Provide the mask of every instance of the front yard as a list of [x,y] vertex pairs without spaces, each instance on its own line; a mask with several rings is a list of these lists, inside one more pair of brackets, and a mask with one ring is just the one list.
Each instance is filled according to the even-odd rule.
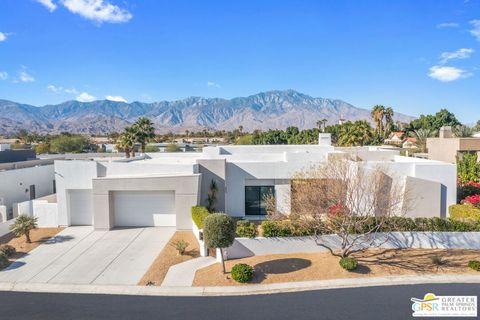
[[[139,282],[138,285],[155,285],[160,286],[162,283],[170,267],[177,264],[199,257],[199,246],[197,240],[191,231],[177,231],[163,249],[145,274]],[[176,243],[183,240],[188,243],[184,254],[180,255],[176,249]]]
[[19,258],[31,251],[46,241],[60,232],[65,228],[61,227],[57,228],[40,228],[34,229],[30,231],[31,243],[26,242],[25,236],[15,237],[11,232],[1,237],[0,238],[0,244],[7,244],[12,246],[16,249],[16,253],[9,257],[9,258],[14,260]]
[[[361,254],[353,255],[358,259],[359,267],[354,271],[343,270],[339,265],[339,258],[333,256],[329,253],[306,253],[257,256],[226,261],[228,272],[236,263],[247,263],[255,268],[253,279],[248,283],[261,284],[302,281],[323,280],[347,278],[377,277],[399,275],[446,274],[480,274],[479,272],[470,269],[467,265],[470,260],[480,260],[480,250],[464,250],[458,249],[454,250],[434,249],[372,249]],[[229,274],[222,274],[221,265],[217,263],[197,271],[193,286],[220,286],[243,285],[233,280]],[[431,262],[434,256],[440,257],[442,262],[438,265]]]

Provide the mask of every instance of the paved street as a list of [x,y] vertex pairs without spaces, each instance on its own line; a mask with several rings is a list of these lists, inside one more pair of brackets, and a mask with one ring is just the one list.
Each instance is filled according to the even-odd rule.
[[65,284],[136,285],[174,233],[176,228],[165,227],[149,228],[134,228],[116,229],[109,231],[96,231],[91,227],[68,227],[51,240],[35,249],[24,257],[11,264],[8,268],[0,272],[0,282],[56,283]]
[[103,319],[119,320],[150,319],[203,319],[207,320],[224,319],[240,320],[251,319],[286,319],[290,320],[307,319],[330,319],[334,320],[349,319],[356,320],[363,319],[400,320],[411,319],[411,297],[423,297],[425,293],[430,292],[440,295],[480,295],[479,284],[431,284],[421,285],[322,290],[311,292],[307,292],[229,297],[157,297],[135,296],[94,295],[0,292],[1,319],[44,319],[54,320]]

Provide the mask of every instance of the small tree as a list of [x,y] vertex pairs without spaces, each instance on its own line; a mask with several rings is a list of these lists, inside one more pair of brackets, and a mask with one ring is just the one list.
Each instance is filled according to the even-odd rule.
[[226,272],[222,249],[230,246],[233,244],[235,237],[235,223],[233,219],[229,216],[225,214],[221,213],[215,213],[206,217],[204,221],[203,232],[204,239],[205,243],[208,248],[219,248],[222,265],[223,274]]
[[37,218],[32,217],[25,215],[21,215],[16,218],[16,219],[14,223],[10,226],[10,230],[18,237],[25,235],[27,243],[31,243],[30,235],[30,231],[37,228]]
[[[399,179],[380,168],[374,167],[366,167],[362,162],[358,162],[354,158],[344,158],[330,159],[327,163],[298,174],[292,183],[291,219],[299,224],[314,230],[317,237],[317,244],[326,248],[334,255],[344,258],[355,252],[371,247],[376,247],[388,240],[391,231],[395,231],[395,226],[391,218],[395,216],[402,216],[410,209],[411,201],[409,191],[405,189],[404,181]],[[339,243],[334,244],[322,241],[319,236],[323,234],[336,234],[339,238]]]

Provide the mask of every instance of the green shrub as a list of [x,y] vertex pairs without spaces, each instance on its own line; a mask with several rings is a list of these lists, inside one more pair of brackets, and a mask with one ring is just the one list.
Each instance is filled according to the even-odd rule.
[[180,255],[183,255],[185,253],[187,246],[188,248],[189,243],[183,240],[178,240],[180,241],[175,242],[175,244],[174,244],[177,251]]
[[475,183],[466,183],[468,184],[458,185],[457,188],[457,202],[460,203],[460,201],[464,200],[466,197],[471,196],[478,194],[480,194],[480,187]]
[[234,280],[238,282],[243,283],[250,281],[253,277],[254,270],[253,267],[247,264],[240,263],[233,266],[231,271],[231,275]]
[[15,247],[12,246],[7,244],[4,244],[0,245],[0,252],[3,252],[7,257],[11,257],[12,255],[16,253],[16,251]]
[[250,238],[254,238],[256,235],[256,228],[255,224],[250,221],[244,220],[238,220],[236,224],[236,233],[238,237]]
[[9,261],[7,255],[5,253],[1,252],[0,253],[0,270],[8,266],[9,265]]
[[266,237],[285,237],[292,236],[292,226],[291,222],[287,220],[283,221],[276,221],[266,220],[261,223],[261,227],[263,232],[263,236]]
[[[214,213],[209,215],[205,218],[203,232],[205,244],[208,248],[226,248],[232,245],[235,239],[235,233],[236,225],[234,219],[227,215],[222,213]],[[220,250],[222,265],[222,270],[225,274],[225,263],[223,257],[223,252],[224,251]]]
[[471,260],[473,261],[469,261],[468,266],[469,267],[474,270],[480,272],[480,261],[476,260]]
[[463,221],[480,222],[480,210],[479,208],[475,208],[473,205],[469,204],[460,204],[456,205],[453,205],[449,207],[449,216],[452,220]]
[[350,271],[355,270],[358,266],[358,260],[352,257],[345,257],[341,259],[340,259],[339,263],[342,268],[347,270]]
[[442,258],[441,256],[435,255],[433,256],[431,256],[430,259],[433,265],[439,266],[444,264],[445,262]]
[[191,210],[192,215],[192,219],[197,227],[200,229],[204,228],[203,227],[203,223],[206,217],[210,214],[206,208],[202,206],[193,206]]

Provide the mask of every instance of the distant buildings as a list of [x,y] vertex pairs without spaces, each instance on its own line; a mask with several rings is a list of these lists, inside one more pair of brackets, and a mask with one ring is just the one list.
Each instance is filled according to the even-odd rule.
[[428,158],[434,160],[442,161],[452,163],[456,163],[457,155],[467,152],[476,153],[480,156],[480,138],[477,137],[461,138],[454,137],[451,127],[442,127],[438,138],[428,138],[427,140]]

